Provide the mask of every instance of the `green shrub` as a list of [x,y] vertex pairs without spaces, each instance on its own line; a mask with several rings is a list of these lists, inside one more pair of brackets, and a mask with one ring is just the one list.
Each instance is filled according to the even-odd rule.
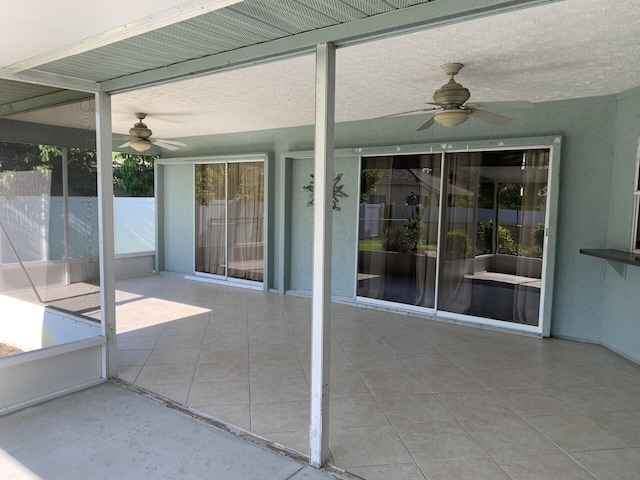
[[446,250],[447,258],[463,258],[468,256],[471,252],[472,246],[470,237],[464,230],[458,229],[447,233],[446,238]]

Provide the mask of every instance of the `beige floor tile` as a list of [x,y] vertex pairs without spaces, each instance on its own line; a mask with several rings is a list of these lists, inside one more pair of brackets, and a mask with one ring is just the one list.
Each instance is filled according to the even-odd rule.
[[467,372],[471,377],[487,389],[492,390],[524,389],[529,388],[537,388],[540,386],[532,376],[526,375],[521,371],[513,368],[501,368],[483,369],[479,368]]
[[365,373],[360,372],[363,379],[367,386],[374,396],[383,395],[414,394],[427,393],[427,390],[414,374],[407,369],[406,371],[400,371]]
[[433,365],[450,366],[454,365],[451,361],[434,349],[430,349],[427,353],[397,354],[399,359],[414,372],[418,372],[424,370],[425,368]]
[[343,428],[335,428],[330,431],[329,445],[336,466],[347,469],[354,467],[377,465],[387,465],[395,463],[404,463],[411,462],[412,458],[393,428],[387,425],[378,426]]
[[424,386],[432,393],[459,392],[463,392],[484,391],[486,389],[464,372],[458,366],[450,366],[432,365],[420,370],[416,370],[415,374]]
[[486,451],[493,456],[502,456],[549,453],[558,453],[559,449],[522,418],[509,415],[501,415],[497,414],[471,420],[465,420],[460,423]]
[[431,461],[488,457],[487,453],[458,422],[436,422],[400,425],[395,427],[400,437],[418,464]]
[[201,383],[206,382],[229,381],[244,379],[248,379],[249,374],[248,359],[241,359],[236,361],[227,361],[216,363],[198,363],[193,380],[195,382]]
[[129,336],[125,334],[123,335],[118,335],[116,341],[117,351],[128,350],[153,350],[160,338],[159,336]]
[[633,411],[638,409],[637,397],[623,395],[621,387],[588,386],[590,387],[579,387],[557,388],[548,389],[550,393],[556,396],[583,413],[594,413],[624,411]]
[[567,370],[595,385],[621,385],[639,383],[639,380],[621,371],[616,366],[602,365],[597,365],[593,366],[567,367]]
[[248,405],[250,403],[249,392],[249,380],[243,380],[199,383],[197,382],[192,383],[187,401],[187,405],[195,407],[201,406],[222,405],[235,405],[244,404]]
[[296,376],[265,378],[251,378],[251,403],[267,403],[297,401],[309,401],[310,396],[309,387],[305,378],[302,374]]
[[166,331],[160,338],[157,343],[155,349],[160,350],[174,350],[188,348],[201,348],[203,341],[203,335],[178,335],[166,334]]
[[519,370],[532,377],[542,388],[559,388],[585,386],[590,386],[591,384],[586,380],[557,365],[553,365],[551,366],[537,366],[528,368],[528,367]]
[[615,412],[591,414],[590,417],[595,421],[629,444],[636,447],[640,447],[640,411],[634,412]]
[[299,401],[295,402],[284,402],[253,404],[251,406],[251,423],[253,432],[261,434],[267,432],[286,432],[297,431],[308,428],[310,415],[310,405],[309,401]]
[[391,423],[396,425],[443,421],[451,421],[456,420],[439,401],[431,394],[417,394],[413,395],[403,395],[381,396],[375,397],[378,403]]
[[522,390],[516,390],[494,391],[493,393],[518,414],[525,417],[532,416],[557,415],[576,414],[577,410],[550,393],[544,389],[526,389]]
[[497,414],[516,416],[516,413],[512,410],[492,392],[481,391],[479,392],[441,393],[434,394],[437,399],[444,405],[447,410],[459,420],[479,419]]
[[503,457],[495,459],[498,463],[510,476],[514,480],[536,480],[545,479],[554,480],[558,479],[567,480],[594,480],[594,477],[579,465],[566,455],[560,454],[547,454],[545,455],[534,455]]
[[418,467],[414,463],[408,464],[399,464],[375,466],[363,467],[354,467],[349,469],[349,473],[353,474],[368,480],[425,480],[424,476]]
[[122,380],[129,383],[134,384],[139,374],[142,369],[142,365],[134,366],[118,367],[118,372],[117,377]]
[[640,449],[635,448],[633,449],[621,449],[574,453],[573,457],[584,467],[599,479],[606,480],[629,480],[639,478],[640,466]]
[[118,351],[117,358],[117,363],[118,367],[133,366],[140,366],[144,365],[152,351],[153,350],[122,350]]
[[510,477],[490,458],[473,458],[469,459],[459,459],[443,461],[423,462],[419,462],[419,466],[428,480],[510,480]]
[[530,423],[548,438],[565,451],[569,452],[630,447],[631,446],[601,426],[592,419],[584,415],[567,415],[565,416],[555,416],[535,417],[529,418]]
[[169,348],[154,349],[148,358],[146,365],[166,365],[189,364],[193,364],[197,363],[200,355],[200,348],[196,347],[191,347],[189,348],[167,349]]
[[182,364],[178,365],[147,365],[143,367],[136,381],[136,385],[184,384],[189,384],[192,382],[195,369],[195,364]]
[[200,350],[200,354],[198,358],[198,363],[216,363],[220,364],[229,362],[234,363],[244,362],[248,363],[249,359],[249,353],[248,346],[244,345],[229,345],[225,346],[205,346]]
[[330,428],[344,428],[360,426],[388,425],[389,421],[376,401],[371,397],[353,397],[349,398],[332,398],[330,401]]
[[336,369],[331,371],[330,380],[330,394],[331,398],[340,398],[355,397],[370,396],[371,394],[369,389],[358,372],[353,368],[348,368],[346,369]]

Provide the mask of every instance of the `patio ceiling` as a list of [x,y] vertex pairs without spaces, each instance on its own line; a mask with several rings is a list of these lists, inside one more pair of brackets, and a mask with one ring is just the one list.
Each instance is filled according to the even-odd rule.
[[[20,12],[0,11],[0,26],[27,12],[38,17],[15,34],[32,39],[19,53],[0,51],[0,115],[16,120],[73,126],[76,110],[87,111],[83,106],[72,104],[43,109],[46,103],[66,103],[88,94],[23,85],[22,96],[9,93],[19,79],[34,77],[57,80],[70,75],[91,86],[96,81],[102,91],[121,92],[113,96],[113,131],[123,133],[134,124],[134,111],[149,112],[147,122],[157,137],[172,138],[309,125],[314,121],[313,86],[314,76],[313,45],[324,40],[338,43],[336,121],[360,120],[421,107],[447,79],[439,65],[453,61],[466,64],[457,80],[471,90],[473,102],[521,99],[542,102],[621,93],[640,84],[640,44],[637,33],[640,23],[640,0],[622,0],[604,3],[598,0],[533,1],[399,0],[392,1],[318,0],[172,2],[167,0],[147,12],[135,11],[128,18],[106,15],[104,25],[92,23],[94,38],[53,40],[50,46],[28,49],[49,12],[33,8]],[[81,2],[66,1],[59,8],[69,8],[70,28],[80,18],[96,16],[82,9],[71,15]],[[127,10],[123,2],[112,2],[109,11]],[[58,15],[55,20],[65,27],[65,15]]]

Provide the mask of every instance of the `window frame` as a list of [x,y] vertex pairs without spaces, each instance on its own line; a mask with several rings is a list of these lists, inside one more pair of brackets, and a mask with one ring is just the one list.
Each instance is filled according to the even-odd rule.
[[633,210],[631,236],[629,246],[629,251],[635,253],[640,253],[640,245],[638,245],[638,237],[640,225],[639,217],[640,213],[640,136],[638,136],[638,142],[636,152],[633,198]]

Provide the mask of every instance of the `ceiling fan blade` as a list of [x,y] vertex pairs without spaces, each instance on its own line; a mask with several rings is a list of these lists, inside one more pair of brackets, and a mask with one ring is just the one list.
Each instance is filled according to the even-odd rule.
[[484,107],[491,108],[533,108],[536,106],[532,102],[526,101],[496,101],[492,102],[472,103],[465,104],[468,108],[480,108]]
[[435,119],[433,115],[431,117],[427,119],[424,123],[419,126],[416,131],[420,131],[425,130],[432,126],[435,122]]
[[178,150],[178,147],[173,145],[168,144],[161,140],[157,140],[153,142],[156,145],[162,148],[173,151]]
[[395,113],[378,117],[375,117],[374,120],[398,116],[406,115],[414,113],[425,112],[429,112],[440,109],[438,108],[440,107],[429,107],[431,108],[426,108],[408,111]]
[[186,147],[187,145],[181,142],[168,140],[164,139],[155,139],[151,138],[153,139],[149,139],[151,143],[158,144],[159,142],[170,145],[181,147]]
[[511,120],[511,118],[486,111],[482,110],[469,109],[469,113],[470,115],[487,122],[496,125],[504,125],[508,124]]
[[130,141],[127,141],[127,142],[123,144],[116,148],[125,148],[130,146]]

